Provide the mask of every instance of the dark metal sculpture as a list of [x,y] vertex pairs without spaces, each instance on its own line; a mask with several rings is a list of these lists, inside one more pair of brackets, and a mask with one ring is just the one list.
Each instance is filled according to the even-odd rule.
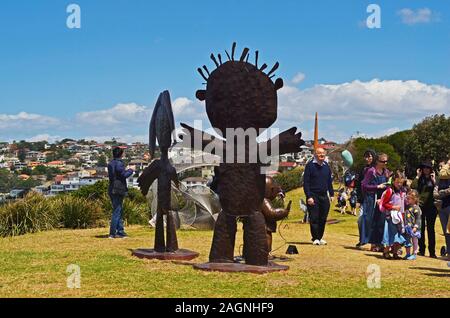
[[[172,143],[172,137],[175,127],[169,91],[165,91],[160,94],[154,109],[150,123],[149,138],[149,147],[150,153],[153,159],[156,147],[156,139],[158,142],[162,158],[152,161],[150,165],[146,168],[138,179],[139,186],[143,195],[146,196],[152,183],[157,179],[157,212],[154,250],[136,250],[133,254],[140,257],[167,259],[191,259],[199,255],[197,253],[184,250],[179,250],[176,232],[175,217],[171,209],[171,192],[172,180],[178,187],[179,183],[176,171],[170,162],[168,156],[168,150]],[[164,235],[164,215],[166,218],[166,241]],[[165,253],[172,253],[168,255]]]
[[[227,128],[255,129],[258,135],[268,128],[277,120],[277,90],[283,87],[283,80],[279,78],[272,82],[278,63],[267,73],[262,72],[268,67],[264,64],[258,68],[258,52],[256,52],[256,60],[254,65],[247,62],[249,49],[245,48],[239,60],[234,60],[236,46],[234,42],[231,55],[227,53],[229,60],[223,63],[220,54],[218,63],[213,54],[211,57],[217,68],[211,72],[204,66],[205,74],[201,68],[197,69],[207,84],[206,90],[197,90],[196,97],[200,100],[206,102],[206,111],[211,124],[225,140],[216,138],[182,123],[185,135],[179,136],[193,148],[205,151],[211,149],[225,149],[235,143],[227,138]],[[219,214],[215,227],[213,240],[209,258],[211,263],[232,263],[235,245],[236,225],[236,217],[242,218],[244,225],[244,247],[246,251],[246,264],[261,266],[267,266],[269,251],[266,238],[266,226],[264,216],[261,211],[265,190],[265,175],[261,173],[261,168],[265,163],[258,158],[257,162],[236,163],[237,154],[234,150],[234,158],[227,158],[227,153],[210,152],[224,156],[218,170],[220,177],[218,182],[217,189],[220,199],[222,210]],[[295,127],[282,133],[273,139],[258,145],[255,149],[248,145],[245,149],[245,158],[248,158],[263,146],[271,154],[274,145],[278,144],[279,154],[299,151],[300,147],[304,142],[301,138],[301,133],[297,133]],[[195,141],[198,136],[202,138],[201,143]],[[249,141],[256,143],[256,139]]]
[[275,180],[271,177],[266,177],[266,182],[265,197],[263,202],[262,211],[265,218],[266,224],[266,231],[267,241],[269,252],[272,250],[272,233],[275,233],[277,228],[277,222],[288,217],[292,202],[290,200],[286,207],[287,208],[276,208],[272,206],[272,201],[278,197],[284,198],[283,192],[281,188]]

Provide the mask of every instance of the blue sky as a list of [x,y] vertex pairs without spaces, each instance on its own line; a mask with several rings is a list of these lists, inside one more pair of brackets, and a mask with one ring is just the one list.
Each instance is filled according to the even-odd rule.
[[[191,122],[195,119],[205,119],[204,107],[195,100],[195,90],[202,88],[202,80],[195,69],[205,63],[212,69],[211,53],[223,53],[236,40],[239,52],[245,47],[260,51],[260,60],[270,65],[279,60],[281,66],[276,75],[283,78],[286,86],[280,94],[279,119],[275,126],[281,129],[297,126],[310,138],[313,112],[319,111],[321,134],[327,138],[343,141],[357,131],[373,136],[408,128],[425,116],[436,113],[450,113],[450,5],[445,1],[322,1],[243,1],[212,1],[76,0],[72,1],[48,0],[35,1],[3,0],[0,5],[0,140],[18,139],[104,137],[121,137],[125,140],[145,139],[150,112],[159,92],[169,88],[175,107],[176,121]],[[365,28],[366,9],[373,2],[381,7],[381,29]],[[66,8],[71,2],[81,6],[81,29],[68,29]]]

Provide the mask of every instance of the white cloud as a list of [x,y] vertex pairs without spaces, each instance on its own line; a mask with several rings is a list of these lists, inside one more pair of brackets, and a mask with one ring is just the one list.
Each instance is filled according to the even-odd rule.
[[148,135],[139,135],[125,134],[120,136],[116,135],[112,135],[94,136],[89,136],[83,137],[83,139],[88,140],[93,140],[99,142],[111,141],[114,137],[117,141],[127,143],[139,142],[143,142],[148,143]]
[[58,126],[61,122],[59,119],[47,116],[37,114],[33,114],[25,112],[21,112],[15,115],[4,114],[0,114],[0,130],[4,130],[7,131],[13,129],[26,129],[30,130],[37,129],[44,127],[53,127]]
[[432,22],[439,21],[439,14],[435,12],[434,12],[428,8],[423,8],[415,10],[408,8],[404,8],[400,10],[396,13],[401,17],[403,23],[409,25],[411,25],[423,23],[428,23]]
[[382,137],[389,136],[398,132],[402,130],[398,127],[393,127],[391,128],[385,129],[372,134],[369,134],[368,137],[371,138],[378,138]]
[[348,83],[333,85],[319,85],[303,90],[293,87],[286,86],[279,91],[279,113],[280,119],[291,121],[313,120],[315,112],[319,112],[320,119],[332,121],[341,120],[350,122],[357,121],[373,124],[397,120],[401,121],[419,119],[434,113],[450,113],[450,89],[444,86],[436,85],[428,85],[415,80],[408,81],[394,80],[387,80],[383,81],[376,79],[368,82],[362,82],[358,80]]
[[172,102],[172,106],[174,115],[176,121],[180,121],[198,119],[204,118],[206,112],[204,103],[196,100],[194,101],[189,99],[185,97],[181,97],[176,99]]
[[[357,131],[375,137],[393,133],[399,130],[411,128],[413,124],[432,114],[450,114],[450,88],[444,86],[427,84],[414,80],[405,81],[399,80],[383,80],[375,79],[367,82],[355,81],[332,85],[318,85],[305,89],[287,85],[279,91],[278,121],[271,127],[283,130],[293,126],[299,127],[306,139],[311,138],[315,112],[319,113],[319,125],[320,135],[336,141],[344,141]],[[153,108],[132,103],[122,103],[108,109],[75,114],[75,121],[64,121],[54,118],[36,114],[20,113],[16,115],[0,115],[0,130],[4,138],[53,141],[67,137],[92,139],[100,141],[109,140],[114,137],[124,142],[147,141],[148,125]],[[194,120],[202,120],[204,128],[210,127],[206,114],[204,103],[184,97],[173,99],[172,104],[177,127],[180,121],[193,126]]]
[[127,104],[118,104],[113,107],[109,109],[87,112],[78,113],[76,116],[77,122],[84,124],[89,124],[102,126],[106,126],[118,124],[123,123],[129,123],[144,122],[149,121],[150,111],[147,107],[139,105],[135,103],[129,103]]
[[31,142],[33,142],[46,141],[50,143],[54,143],[56,141],[64,139],[65,137],[49,135],[50,134],[39,134],[32,137],[26,139],[26,141]]
[[300,72],[296,74],[292,80],[293,85],[294,84],[298,84],[304,81],[306,77],[307,76],[303,73]]
[[[125,104],[118,104],[111,108],[107,109],[88,112],[84,112],[76,114],[76,119],[78,123],[84,126],[87,125],[92,125],[96,127],[111,127],[130,124],[147,124],[149,122],[154,108],[140,105],[133,103],[129,103]],[[185,97],[179,97],[172,101],[172,107],[174,115],[176,121],[187,119],[194,119],[201,116],[201,112],[204,107],[199,102],[195,102]]]

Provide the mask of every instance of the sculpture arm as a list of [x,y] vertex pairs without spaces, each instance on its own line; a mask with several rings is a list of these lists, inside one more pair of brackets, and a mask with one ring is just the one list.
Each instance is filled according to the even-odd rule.
[[273,208],[272,204],[271,204],[270,200],[266,199],[264,199],[262,208],[262,212],[266,220],[271,221],[278,221],[287,217],[289,214],[292,202],[290,200],[286,208]]
[[305,141],[301,139],[302,133],[300,132],[296,133],[297,129],[298,128],[294,127],[285,131],[275,137],[271,139],[266,142],[260,144],[260,147],[265,147],[267,150],[267,154],[271,155],[282,155],[280,154],[299,152],[301,146],[305,144]]
[[195,129],[192,127],[181,122],[182,130],[182,134],[178,136],[182,139],[182,146],[196,150],[198,150],[213,154],[222,155],[225,148],[225,141],[215,137],[205,132]]
[[146,196],[152,184],[158,177],[160,173],[160,161],[158,160],[154,160],[148,167],[144,169],[143,173],[141,175],[137,180],[140,188],[143,195]]

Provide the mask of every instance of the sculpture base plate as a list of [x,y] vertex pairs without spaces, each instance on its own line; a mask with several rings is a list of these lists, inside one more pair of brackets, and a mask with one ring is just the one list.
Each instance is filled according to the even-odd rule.
[[263,274],[273,272],[281,271],[285,271],[289,269],[289,266],[281,265],[271,262],[270,260],[267,266],[261,266],[249,265],[241,263],[209,263],[197,264],[193,265],[194,269],[207,271],[230,272],[242,272],[258,274]]
[[137,249],[132,251],[132,255],[142,259],[143,258],[149,259],[168,260],[191,260],[199,256],[199,253],[185,249],[180,249],[175,252],[157,252],[153,249]]

